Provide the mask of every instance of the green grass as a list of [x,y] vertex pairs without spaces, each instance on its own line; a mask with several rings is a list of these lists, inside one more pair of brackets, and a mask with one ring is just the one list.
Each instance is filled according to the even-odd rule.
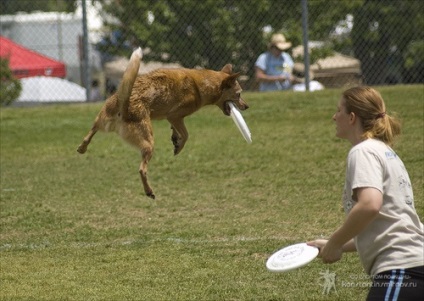
[[[173,156],[169,125],[164,121],[154,122],[155,152],[149,166],[149,177],[157,198],[155,202],[144,196],[138,173],[139,153],[114,134],[97,133],[85,155],[78,155],[76,149],[100,108],[100,104],[57,105],[1,109],[1,165],[0,300],[300,300],[363,300],[367,293],[367,281],[356,254],[345,254],[341,261],[332,265],[324,265],[317,259],[307,266],[284,274],[269,273],[265,267],[266,259],[276,250],[286,245],[329,235],[345,219],[340,207],[346,156],[350,146],[347,142],[336,138],[332,118],[341,90],[326,90],[312,93],[245,93],[244,97],[251,108],[243,113],[252,133],[253,144],[246,143],[231,120],[214,107],[207,107],[185,120],[191,137],[179,156]],[[396,111],[403,122],[403,135],[395,147],[409,171],[413,183],[417,210],[422,219],[424,213],[423,198],[423,122],[424,86],[380,87],[390,113]],[[336,287],[328,294],[323,294],[323,272],[328,271],[336,274]]]

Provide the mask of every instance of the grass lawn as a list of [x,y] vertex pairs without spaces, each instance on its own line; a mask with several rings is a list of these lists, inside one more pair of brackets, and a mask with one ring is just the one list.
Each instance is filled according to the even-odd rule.
[[[149,179],[156,195],[156,201],[144,196],[138,173],[140,158],[138,151],[127,145],[115,134],[97,133],[84,156],[77,154],[76,149],[91,126],[101,104],[55,105],[1,109],[1,161],[0,300],[321,300],[364,300],[369,283],[356,254],[346,254],[336,264],[324,265],[318,258],[304,268],[281,274],[268,272],[265,267],[266,260],[273,252],[286,245],[329,235],[344,219],[341,203],[346,158],[350,144],[335,137],[335,128],[332,118],[342,90],[326,90],[312,93],[245,93],[244,97],[251,107],[243,115],[252,133],[253,144],[247,144],[230,118],[224,116],[217,107],[206,107],[185,120],[190,136],[184,150],[174,157],[169,124],[165,121],[154,122],[155,152],[149,166]],[[424,85],[379,87],[390,113],[397,112],[403,123],[403,134],[395,147],[409,171],[414,189],[416,209],[422,219],[424,214],[423,195],[424,145],[423,141]],[[325,276],[329,274],[336,276],[334,285],[325,293]]]

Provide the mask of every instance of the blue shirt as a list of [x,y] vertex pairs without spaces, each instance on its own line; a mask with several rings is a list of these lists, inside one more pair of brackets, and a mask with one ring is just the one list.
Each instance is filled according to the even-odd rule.
[[[269,52],[266,52],[261,54],[258,58],[255,63],[255,67],[262,69],[267,75],[279,75],[283,74],[289,76],[294,66],[294,62],[290,55],[286,52],[282,52],[281,56],[276,57]],[[260,82],[259,91],[287,90],[291,88],[291,84],[289,80],[284,81],[266,82]]]

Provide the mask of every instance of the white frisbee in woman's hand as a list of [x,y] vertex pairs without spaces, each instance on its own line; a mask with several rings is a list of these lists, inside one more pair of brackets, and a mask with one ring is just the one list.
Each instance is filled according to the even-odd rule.
[[248,143],[252,142],[250,130],[249,129],[240,112],[232,102],[229,102],[230,110],[230,114],[234,122],[238,128],[242,135]]
[[309,263],[318,256],[319,250],[317,247],[310,246],[305,243],[299,243],[283,248],[271,255],[267,261],[266,264],[267,269],[272,272],[285,272],[294,269],[299,268]]

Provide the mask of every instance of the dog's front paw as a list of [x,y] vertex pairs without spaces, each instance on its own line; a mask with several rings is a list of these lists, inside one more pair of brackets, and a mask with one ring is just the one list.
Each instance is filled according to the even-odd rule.
[[175,145],[174,150],[174,155],[177,155],[181,152],[182,148],[180,145]]
[[174,146],[174,147],[178,147],[178,143],[179,145],[178,140],[179,140],[177,135],[173,134],[171,137],[171,140]]
[[171,136],[171,140],[174,146],[174,155],[177,155],[180,151],[181,150],[178,136],[174,134],[174,135]]
[[179,154],[180,150],[181,149],[175,148],[174,149],[174,156]]

